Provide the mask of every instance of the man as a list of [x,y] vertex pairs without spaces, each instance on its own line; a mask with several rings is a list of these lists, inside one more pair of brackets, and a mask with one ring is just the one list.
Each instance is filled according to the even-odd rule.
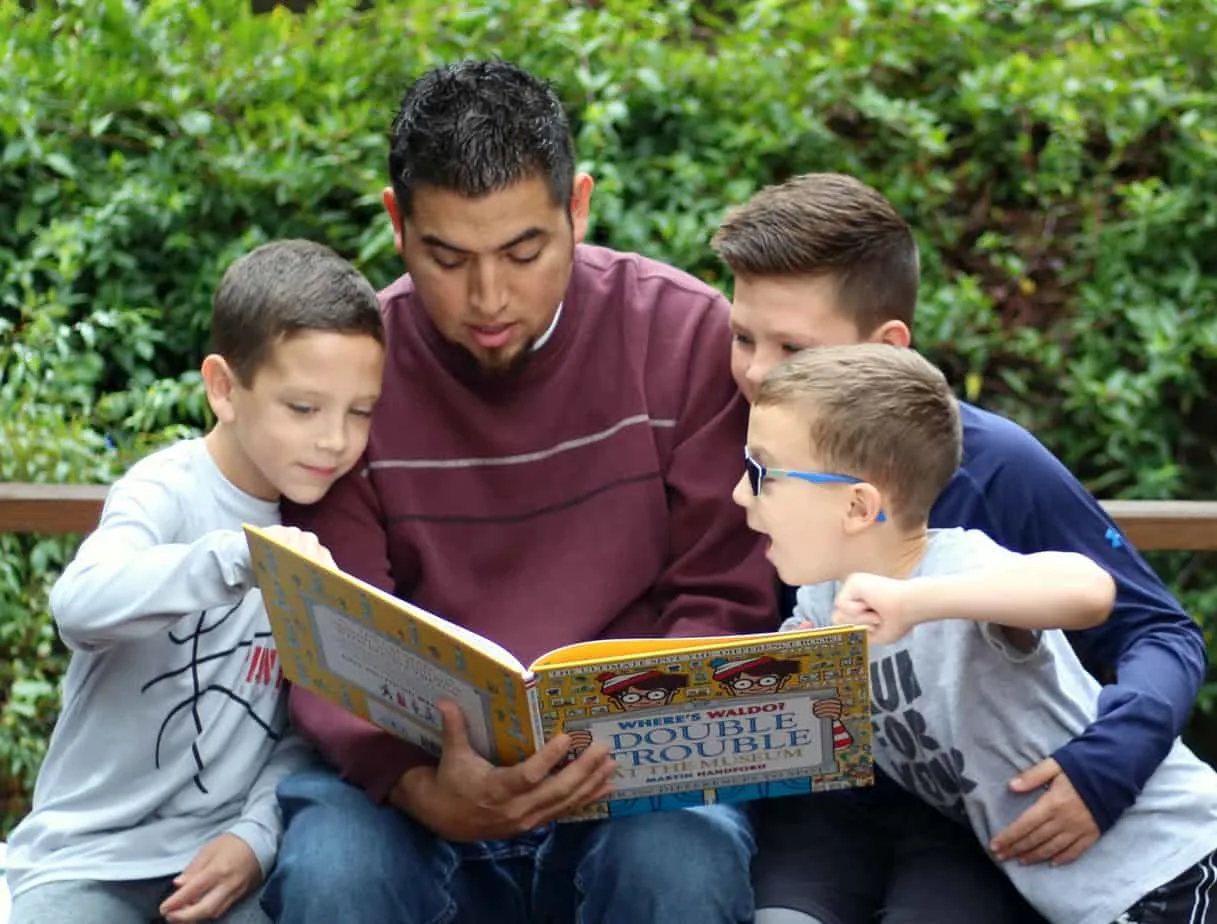
[[[561,644],[604,637],[745,633],[777,626],[771,571],[729,495],[739,475],[747,409],[728,375],[729,307],[720,294],[683,273],[633,255],[583,245],[593,180],[575,172],[572,138],[559,101],[545,84],[505,62],[467,62],[427,72],[407,90],[393,127],[385,205],[408,273],[381,294],[386,323],[387,371],[364,462],[319,505],[284,512],[316,533],[342,568],[498,641],[525,662]],[[440,762],[300,689],[292,690],[291,713],[296,726],[340,771],[297,774],[279,788],[287,834],[263,900],[270,915],[287,923],[572,920],[614,922],[751,920],[751,833],[741,810],[716,806],[582,824],[549,825],[556,818],[607,793],[615,767],[601,744],[561,769],[571,742],[560,735],[520,766],[493,768],[471,749],[459,710],[444,705],[445,741]]]
[[[1013,422],[962,403],[964,461],[931,512],[930,526],[979,528],[1005,547],[1027,554],[1045,550],[1078,550],[1101,564],[1116,579],[1117,599],[1111,619],[1102,626],[1069,634],[1070,641],[1090,670],[1116,677],[1099,695],[1098,718],[1079,736],[1043,761],[1014,770],[1010,789],[1027,795],[1028,809],[988,846],[999,861],[1071,863],[1130,807],[1182,731],[1206,672],[1206,652],[1202,633],[1081,484],[1033,436]],[[809,174],[763,190],[727,216],[714,238],[715,249],[734,272],[732,374],[750,401],[766,373],[784,358],[805,348],[871,341],[909,346],[919,279],[918,251],[909,227],[881,194],[853,178],[836,174]],[[803,872],[782,869],[780,836],[764,839],[757,873],[760,905],[795,908]],[[939,889],[923,871],[907,885],[919,902],[929,893],[950,894],[958,906],[958,876],[946,876],[948,885]],[[806,922],[801,918],[765,916],[767,924]],[[859,871],[825,877],[838,886]],[[874,890],[858,883],[863,902]],[[888,909],[900,902],[888,892]]]

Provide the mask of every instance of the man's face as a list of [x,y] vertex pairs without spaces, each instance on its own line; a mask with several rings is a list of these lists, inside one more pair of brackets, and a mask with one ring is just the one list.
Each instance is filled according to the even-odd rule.
[[484,371],[498,375],[521,369],[537,339],[546,332],[568,288],[575,246],[584,237],[591,178],[577,177],[571,202],[553,203],[547,183],[537,176],[474,199],[432,186],[414,190],[411,215],[401,216],[391,190],[386,190],[385,203],[394,224],[396,243],[430,319],[445,338],[467,350]]
[[784,359],[804,349],[820,346],[842,346],[866,340],[853,321],[837,308],[836,281],[830,276],[794,276],[756,277],[738,276],[735,283],[731,314],[732,338],[731,369],[736,385],[751,403],[765,374]]
[[[784,582],[794,585],[811,584],[840,577],[841,551],[845,537],[844,523],[851,504],[851,486],[844,484],[820,484],[778,475],[764,478],[759,497],[753,494],[749,477],[746,472],[734,489],[733,500],[746,511],[748,527],[770,538],[766,554]],[[753,458],[766,467],[806,471],[820,471],[809,446],[808,426],[799,413],[790,407],[765,405],[752,408],[749,420],[747,449]]]
[[248,493],[268,499],[283,497],[302,505],[318,501],[333,483],[355,465],[367,444],[371,415],[381,391],[383,347],[368,335],[307,330],[275,345],[248,388],[236,383],[223,410],[226,425],[222,468],[231,480]]

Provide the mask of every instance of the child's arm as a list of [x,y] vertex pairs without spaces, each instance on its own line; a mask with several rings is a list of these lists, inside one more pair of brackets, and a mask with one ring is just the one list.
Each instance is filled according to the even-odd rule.
[[1115,587],[1110,574],[1086,557],[1073,552],[1043,552],[1022,556],[1012,553],[1002,561],[970,572],[898,580],[865,573],[851,575],[844,583],[834,604],[833,623],[856,624],[870,626],[875,643],[889,643],[900,638],[918,624],[938,619],[964,619],[992,623],[1012,629],[1083,629],[1099,624],[1108,616],[1114,601]]
[[289,774],[310,765],[315,758],[311,747],[289,730],[276,745],[249,790],[241,817],[229,830],[205,845],[186,868],[174,880],[175,891],[159,906],[160,914],[171,924],[214,920],[224,914],[262,881],[274,865],[282,832],[281,816],[275,793],[278,783]]
[[[218,529],[188,541],[180,541],[183,521],[182,504],[210,500],[184,497],[160,481],[128,475],[115,484],[109,493],[98,527],[85,541],[51,590],[50,609],[66,645],[77,650],[93,650],[150,637],[170,627],[184,616],[219,606],[237,604],[253,585],[248,547],[241,529]],[[285,543],[329,563],[333,561],[312,535],[290,527],[272,526],[268,530]]]
[[159,481],[128,475],[112,486],[98,526],[85,541],[51,590],[50,607],[63,639],[71,648],[87,650],[148,637],[173,625],[186,614],[240,601],[250,584],[248,549],[240,530],[216,530],[189,542],[176,541],[184,521],[180,505],[187,501]]
[[318,759],[311,745],[289,729],[276,745],[248,791],[241,816],[227,831],[248,844],[257,858],[264,876],[274,865],[283,829],[280,810],[276,795],[277,786],[288,775],[314,764]]

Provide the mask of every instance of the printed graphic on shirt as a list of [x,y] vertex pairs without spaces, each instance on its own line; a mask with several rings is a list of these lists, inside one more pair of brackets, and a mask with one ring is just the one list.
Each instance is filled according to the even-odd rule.
[[943,746],[930,732],[925,718],[916,705],[923,693],[910,653],[902,648],[871,663],[871,683],[874,745],[887,759],[887,769],[901,784],[946,812],[960,819],[966,819],[963,797],[978,785],[968,777],[963,754],[956,748]]
[[[265,695],[270,690],[278,690],[284,681],[270,630],[251,631],[248,638],[226,648],[210,649],[207,643],[219,634],[215,631],[241,610],[242,602],[229,608],[200,612],[195,619],[192,631],[181,636],[172,629],[166,634],[170,644],[181,653],[180,662],[142,685],[141,694],[161,695],[166,688],[179,692],[186,686],[185,695],[168,704],[167,714],[158,728],[153,757],[157,770],[172,756],[166,752],[166,739],[181,739],[173,732],[182,722],[192,729],[189,748],[195,769],[193,781],[199,792],[208,793],[206,777],[208,759],[217,756],[204,753],[200,743],[207,731],[205,706],[209,699],[224,698],[244,706],[246,720],[260,727],[271,742],[279,741],[283,730],[283,718],[275,714],[279,697]],[[216,682],[216,661],[239,658],[243,667],[232,687]]]

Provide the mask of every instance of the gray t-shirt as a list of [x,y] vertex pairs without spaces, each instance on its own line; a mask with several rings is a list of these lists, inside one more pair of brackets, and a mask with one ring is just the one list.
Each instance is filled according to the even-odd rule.
[[159,877],[179,873],[206,842],[227,831],[245,840],[266,874],[274,862],[282,827],[274,789],[284,775],[310,762],[311,749],[286,730],[286,695],[265,610],[253,581],[242,523],[266,526],[279,523],[278,504],[246,495],[223,477],[200,439],[174,444],[140,461],[110,489],[98,528],[87,538],[52,590],[50,605],[60,633],[73,653],[63,684],[63,706],[36,784],[32,810],[10,836],[7,879],[14,895],[54,880],[118,881]]
[[[1000,626],[964,620],[943,620],[920,625],[895,644],[870,646],[874,757],[881,768],[906,788],[951,817],[969,824],[983,845],[1022,814],[1040,794],[1011,794],[1008,780],[1047,757],[1085,729],[1095,717],[1099,685],[1081,665],[1061,630],[1038,632],[1030,651],[1013,646]],[[1109,924],[1147,893],[1171,880],[1217,849],[1217,774],[1177,740],[1164,763],[1150,778],[1136,803],[1075,863],[1064,865],[1002,863],[1002,868],[1021,893],[1053,924]],[[1013,554],[977,530],[931,530],[928,549],[914,576],[942,576],[999,566]],[[784,627],[804,623],[828,625],[839,583],[831,582],[799,588],[795,614]]]

